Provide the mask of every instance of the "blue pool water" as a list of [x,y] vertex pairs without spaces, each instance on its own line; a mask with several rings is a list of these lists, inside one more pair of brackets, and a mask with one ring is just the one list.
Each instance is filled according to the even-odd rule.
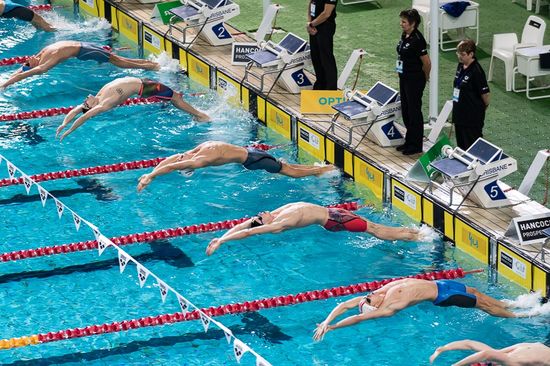
[[[454,267],[479,268],[481,264],[439,240],[433,243],[382,242],[367,235],[327,232],[317,226],[275,235],[256,237],[226,245],[210,258],[203,253],[208,242],[218,234],[209,233],[123,247],[133,257],[200,307],[214,306]],[[280,136],[262,126],[242,110],[228,106],[223,98],[194,84],[182,75],[138,71],[118,70],[111,66],[72,60],[42,76],[26,80],[0,94],[0,114],[77,104],[113,78],[129,75],[148,75],[180,90],[204,91],[205,96],[188,98],[191,103],[214,114],[213,124],[198,124],[173,107],[139,106],[120,108],[90,120],[60,144],[53,136],[63,116],[0,124],[0,152],[28,174],[108,164],[170,155],[211,139],[245,145],[257,140],[273,145],[288,143]],[[441,309],[425,303],[402,312],[392,318],[369,322],[329,333],[323,342],[314,343],[311,338],[313,329],[342,298],[216,318],[273,365],[425,365],[436,346],[458,339],[477,339],[498,347],[526,341],[547,341],[548,321],[540,318],[513,320],[492,318],[480,312],[455,308]],[[353,200],[374,200],[369,192],[342,177],[293,179],[260,172],[250,172],[235,164],[198,171],[189,179],[174,173],[157,179],[140,195],[134,190],[142,170],[47,182],[41,184],[84,218],[97,225],[107,237],[241,217],[297,200],[323,204]],[[100,258],[95,250],[0,264],[0,339],[118,321],[180,311],[176,298],[170,295],[164,305],[152,278],[140,289],[133,264],[120,275],[115,250],[109,247]],[[0,351],[0,363],[10,365],[230,365],[237,364],[222,332],[213,327],[205,334],[199,321],[141,329]],[[0,188],[1,252],[93,239],[89,230],[75,231],[71,217],[66,214],[59,220],[51,199],[43,209],[35,187],[29,196],[22,186]],[[63,38],[126,45],[123,41],[113,40],[104,22],[77,20],[65,12],[65,31],[48,35],[5,20],[0,21],[0,46],[1,58],[34,53],[44,45]],[[487,274],[477,274],[461,281],[497,297],[515,298],[524,291],[501,278],[498,283],[490,281]],[[373,209],[362,209],[359,213],[386,225],[413,225],[402,215],[379,205]],[[311,163],[314,159],[290,146],[284,146],[273,153],[292,162]],[[444,355],[437,364],[447,364],[464,354]],[[0,80],[5,80],[14,67],[0,68]],[[254,358],[247,353],[241,363],[253,366]],[[0,178],[8,177],[5,162],[0,167]],[[138,57],[136,48],[122,54]]]

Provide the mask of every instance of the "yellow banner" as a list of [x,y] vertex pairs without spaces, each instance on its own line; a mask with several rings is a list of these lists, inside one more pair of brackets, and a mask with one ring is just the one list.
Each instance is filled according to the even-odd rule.
[[300,112],[303,114],[332,114],[336,112],[331,106],[345,101],[343,91],[310,90],[301,90],[301,101]]

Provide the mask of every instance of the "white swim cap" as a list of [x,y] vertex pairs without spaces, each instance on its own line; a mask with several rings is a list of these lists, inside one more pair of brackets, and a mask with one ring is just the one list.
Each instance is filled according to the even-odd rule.
[[359,306],[359,312],[363,314],[364,313],[368,313],[377,310],[377,308],[368,304],[367,299],[365,296],[360,302],[358,308]]
[[192,169],[184,169],[180,171],[180,174],[186,177],[190,177],[194,174],[194,170]]

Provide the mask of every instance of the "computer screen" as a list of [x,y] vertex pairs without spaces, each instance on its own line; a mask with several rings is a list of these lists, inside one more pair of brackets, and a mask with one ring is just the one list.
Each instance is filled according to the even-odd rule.
[[288,33],[279,44],[279,46],[287,50],[289,54],[294,54],[300,50],[306,43],[306,41],[302,39],[291,33]]
[[366,95],[371,99],[376,101],[382,106],[384,106],[391,102],[393,98],[397,95],[397,91],[378,81],[368,92]]
[[202,2],[206,4],[210,9],[213,9],[218,7],[224,5],[226,0],[202,0]]
[[502,149],[496,146],[481,138],[477,139],[468,149],[467,152],[477,157],[481,161],[485,163],[494,161],[499,160],[502,154]]

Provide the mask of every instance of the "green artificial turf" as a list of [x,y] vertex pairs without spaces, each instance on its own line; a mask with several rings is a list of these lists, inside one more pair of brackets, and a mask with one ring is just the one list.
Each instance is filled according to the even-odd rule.
[[[396,55],[395,48],[401,33],[399,25],[399,12],[411,6],[412,1],[392,0],[381,0],[377,3],[368,3],[344,6],[338,3],[337,10],[337,29],[335,37],[335,54],[340,71],[353,49],[362,48],[369,52],[362,65],[357,87],[365,88],[380,80],[394,87],[398,87],[397,75],[394,71]],[[485,138],[504,149],[507,154],[518,160],[518,171],[503,180],[517,189],[538,150],[550,148],[550,98],[531,101],[527,99],[524,93],[505,92],[504,64],[496,58],[493,81],[489,83],[491,90],[491,104],[487,112],[484,131]],[[520,36],[527,17],[535,14],[526,10],[524,0],[514,4],[509,0],[478,0],[480,7],[480,36],[477,56],[484,70],[488,73],[493,34],[514,32]],[[284,6],[277,17],[276,26],[307,39],[305,27],[309,0],[280,0],[271,2]],[[440,68],[439,103],[441,108],[444,102],[452,97],[452,83],[457,63],[455,51],[440,52]],[[261,0],[236,0],[241,9],[241,15],[231,20],[231,24],[242,30],[253,30],[259,26],[263,9]],[[537,181],[530,194],[533,199],[542,202],[544,196],[546,183],[546,168]],[[542,6],[540,15],[548,25],[544,44],[550,44],[550,22],[548,6]],[[428,85],[424,94],[424,117],[428,119]],[[540,82],[550,84],[550,78],[541,78]],[[356,74],[353,74],[348,84],[352,83]]]

